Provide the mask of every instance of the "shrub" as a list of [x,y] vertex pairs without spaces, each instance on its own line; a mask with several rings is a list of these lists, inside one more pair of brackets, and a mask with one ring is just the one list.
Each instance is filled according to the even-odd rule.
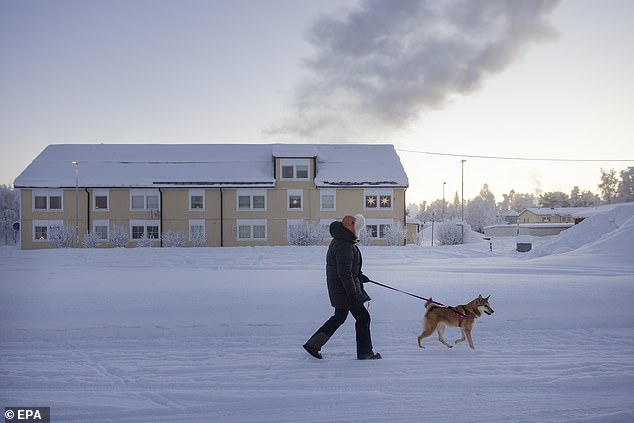
[[290,245],[302,246],[315,245],[322,245],[327,238],[328,234],[323,226],[305,223],[300,223],[302,224],[290,225],[288,231],[288,240]]
[[[456,245],[464,243],[463,236],[462,227],[455,223],[439,223],[436,227],[435,233],[437,245]],[[467,228],[465,225],[465,231]]]
[[111,241],[115,247],[124,247],[130,242],[130,237],[129,232],[122,226],[114,225],[111,227],[110,234]]
[[51,227],[47,237],[49,241],[54,247],[59,248],[69,248],[73,246],[74,239],[75,235],[75,228],[65,225],[63,226],[59,226]]
[[93,232],[86,232],[83,237],[83,244],[84,248],[93,248],[97,247],[100,242],[102,241],[97,233]]
[[185,242],[185,235],[181,232],[176,232],[172,230],[167,230],[162,236],[163,246],[168,247],[182,247]]

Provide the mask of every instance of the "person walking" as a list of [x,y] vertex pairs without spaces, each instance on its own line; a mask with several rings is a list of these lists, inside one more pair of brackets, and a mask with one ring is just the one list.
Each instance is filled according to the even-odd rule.
[[357,244],[359,235],[365,226],[365,218],[359,214],[354,216],[345,216],[341,222],[337,221],[330,224],[330,233],[333,238],[329,246],[326,257],[326,271],[327,285],[330,302],[334,309],[334,315],[321,326],[303,346],[310,355],[318,359],[322,359],[321,349],[345,321],[349,312],[356,319],[355,325],[357,354],[357,360],[382,359],[380,353],[374,353],[371,339],[370,324],[371,316],[363,304],[370,299],[362,284],[371,280],[362,273],[362,256]]

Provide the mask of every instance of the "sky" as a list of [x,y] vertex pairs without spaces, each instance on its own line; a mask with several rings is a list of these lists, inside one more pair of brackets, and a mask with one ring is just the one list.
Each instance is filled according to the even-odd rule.
[[634,51],[631,47],[634,3],[627,0],[499,1],[473,2],[454,0],[443,2],[417,0],[315,1],[305,0],[202,0],[60,1],[50,2],[0,0],[0,184],[10,184],[47,144],[64,143],[393,143],[409,176],[408,204],[452,197],[464,187],[465,199],[473,198],[486,183],[499,201],[512,189],[520,193],[570,192],[574,186],[597,193],[602,169],[620,171],[634,165]]

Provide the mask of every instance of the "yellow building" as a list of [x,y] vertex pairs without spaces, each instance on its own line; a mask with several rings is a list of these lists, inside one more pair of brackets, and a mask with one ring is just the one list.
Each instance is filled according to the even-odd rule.
[[47,248],[51,246],[51,232],[60,227],[70,228],[74,235],[73,244],[81,246],[87,234],[97,238],[101,246],[112,246],[114,232],[125,232],[130,240],[127,246],[149,241],[157,246],[162,245],[166,234],[180,234],[188,245],[216,246],[287,245],[289,227],[302,223],[325,226],[347,214],[364,213],[372,243],[384,244],[387,231],[393,225],[405,226],[405,192],[409,182],[393,145],[321,144],[70,144],[48,146],[16,179],[14,185],[20,192],[21,249]]

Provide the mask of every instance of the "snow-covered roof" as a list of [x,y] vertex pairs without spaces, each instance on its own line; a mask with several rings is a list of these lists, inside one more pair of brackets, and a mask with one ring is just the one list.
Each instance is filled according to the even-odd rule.
[[79,187],[154,187],[177,186],[253,187],[273,187],[275,182],[274,173],[274,158],[314,158],[316,162],[315,184],[319,187],[408,187],[408,179],[393,145],[339,144],[61,144],[47,146],[14,181],[15,188],[54,188],[75,186],[76,168],[73,162],[77,162]]
[[522,213],[527,211],[532,213],[538,216],[574,216],[578,213],[582,212],[588,209],[587,207],[560,207],[556,208],[527,208],[522,211]]

